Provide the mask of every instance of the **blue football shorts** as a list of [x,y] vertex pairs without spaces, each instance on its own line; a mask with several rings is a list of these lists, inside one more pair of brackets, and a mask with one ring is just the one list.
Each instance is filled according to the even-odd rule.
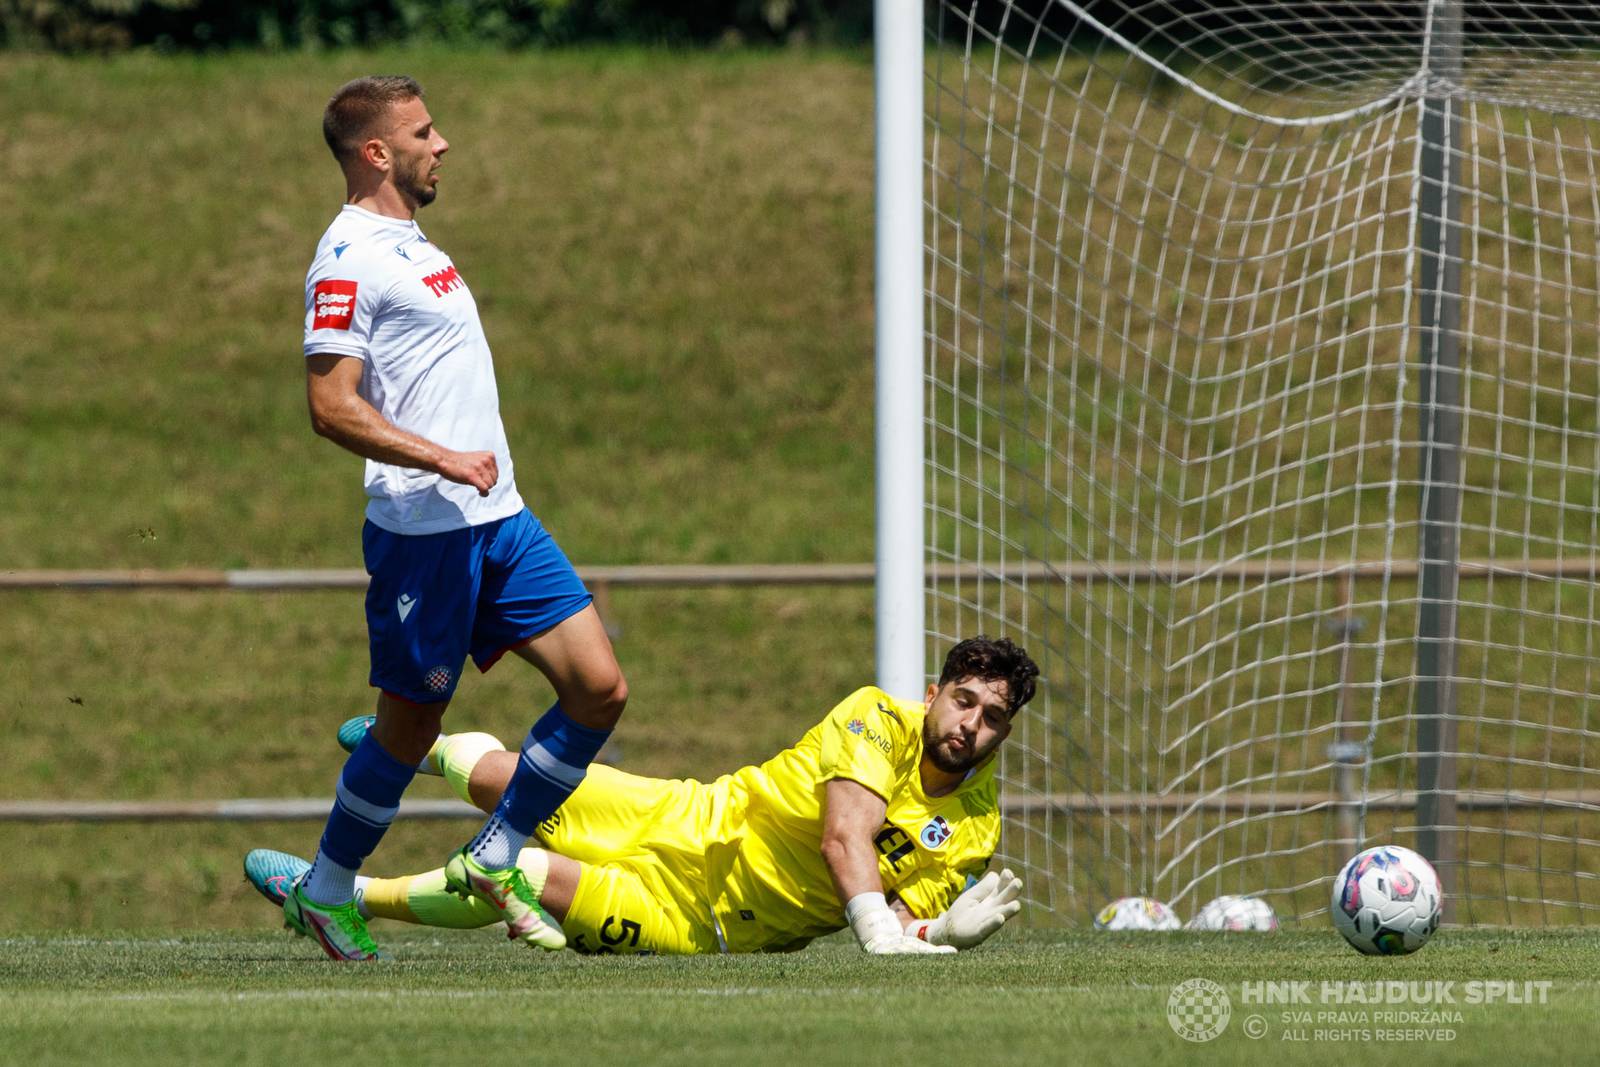
[[366,521],[362,536],[365,567],[371,577],[365,600],[371,655],[370,685],[416,704],[449,700],[468,654],[486,672],[508,649],[562,622],[588,605],[593,598],[554,539],[527,509],[498,521],[442,533],[412,536],[395,534]]

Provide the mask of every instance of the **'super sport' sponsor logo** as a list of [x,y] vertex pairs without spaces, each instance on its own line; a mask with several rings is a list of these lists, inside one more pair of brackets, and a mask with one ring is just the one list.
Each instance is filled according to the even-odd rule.
[[350,329],[354,313],[357,289],[357,281],[331,279],[316,282],[313,295],[313,329]]

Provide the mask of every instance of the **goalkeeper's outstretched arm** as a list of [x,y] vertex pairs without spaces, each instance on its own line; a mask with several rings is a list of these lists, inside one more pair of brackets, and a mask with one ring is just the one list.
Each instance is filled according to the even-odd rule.
[[874,954],[898,954],[952,952],[953,946],[940,946],[907,935],[902,920],[887,904],[878,870],[874,835],[883,822],[887,808],[885,800],[860,783],[837,777],[826,782],[820,850],[845,910],[846,919],[864,950]]

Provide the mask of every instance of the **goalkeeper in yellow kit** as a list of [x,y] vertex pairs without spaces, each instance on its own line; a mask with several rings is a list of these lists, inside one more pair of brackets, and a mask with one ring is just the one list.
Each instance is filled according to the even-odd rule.
[[[976,946],[1019,910],[1020,881],[1008,871],[983,874],[998,844],[1000,825],[994,757],[1018,710],[1033,696],[1038,669],[1026,653],[1008,640],[977,637],[955,645],[923,704],[902,702],[871,686],[852,693],[795,744],[764,763],[706,782],[641,778],[599,764],[535,835],[540,847],[524,848],[518,861],[544,911],[564,932],[567,946],[586,954],[794,951],[814,938],[850,925],[864,949],[873,953],[941,952]],[[480,927],[501,921],[498,913],[475,897],[457,899],[440,870],[392,879],[360,879],[356,901],[365,915],[447,927]],[[494,809],[520,758],[487,734],[441,735],[421,769],[442,774],[460,796],[486,810]],[[246,859],[246,876],[269,900],[280,901],[305,862],[282,853],[256,849]]]

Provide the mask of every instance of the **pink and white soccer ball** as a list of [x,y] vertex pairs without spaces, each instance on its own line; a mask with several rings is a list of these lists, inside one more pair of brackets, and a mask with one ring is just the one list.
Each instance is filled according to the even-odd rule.
[[1114,931],[1164,931],[1181,929],[1181,922],[1171,907],[1162,901],[1148,897],[1124,897],[1113,901],[1101,909],[1094,919],[1094,927],[1099,930]]
[[1234,895],[1224,895],[1207,902],[1185,927],[1191,930],[1214,931],[1243,931],[1270,932],[1279,929],[1278,918],[1269,904],[1258,897]]
[[1353,947],[1368,955],[1401,955],[1415,952],[1431,938],[1441,918],[1442,896],[1439,878],[1429,862],[1413,850],[1386,844],[1367,849],[1352,858],[1337,875],[1332,888],[1330,913],[1335,927]]

